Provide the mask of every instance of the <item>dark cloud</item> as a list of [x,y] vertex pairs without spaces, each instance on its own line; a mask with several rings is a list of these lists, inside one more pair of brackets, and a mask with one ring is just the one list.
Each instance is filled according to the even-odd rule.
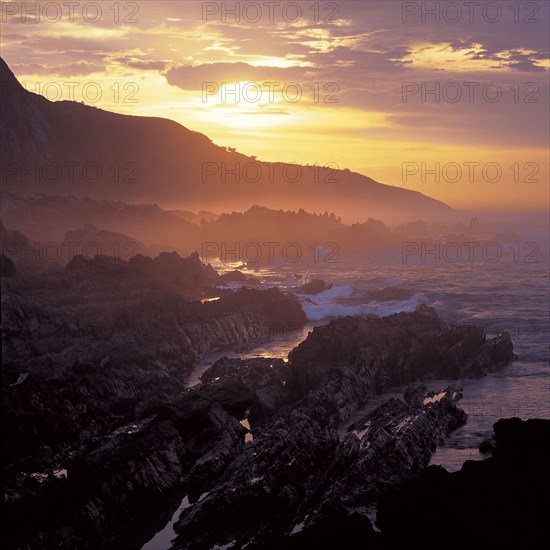
[[504,52],[490,52],[486,49],[476,52],[472,51],[468,53],[473,60],[492,60],[499,63],[492,67],[496,69],[506,66],[516,71],[533,72],[545,72],[545,68],[536,64],[536,61],[543,60],[548,58],[548,54],[544,52],[533,52],[525,53],[522,51],[514,50],[506,52],[506,56],[503,56]]

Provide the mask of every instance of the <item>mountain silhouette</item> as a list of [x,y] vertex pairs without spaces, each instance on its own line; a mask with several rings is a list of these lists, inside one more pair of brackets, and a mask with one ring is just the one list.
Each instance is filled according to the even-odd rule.
[[245,210],[252,204],[261,204],[272,208],[328,210],[359,218],[378,217],[386,220],[395,219],[441,218],[454,212],[448,205],[417,192],[379,183],[365,176],[350,171],[258,161],[228,148],[217,146],[207,137],[168,119],[118,114],[72,101],[52,101],[24,89],[4,60],[0,59],[1,107],[0,119],[1,139],[2,189],[24,195],[38,193],[84,196],[96,199],[119,200],[134,203],[154,203],[166,208],[193,210],[209,209],[216,211]]

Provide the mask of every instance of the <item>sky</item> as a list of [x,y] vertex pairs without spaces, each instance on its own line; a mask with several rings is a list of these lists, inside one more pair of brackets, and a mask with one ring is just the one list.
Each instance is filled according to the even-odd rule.
[[70,99],[124,114],[170,118],[211,138],[216,143],[263,160],[348,168],[385,183],[419,191],[459,209],[502,210],[545,210],[549,199],[549,1],[404,2],[400,1],[277,2],[113,1],[102,2],[1,2],[2,22],[0,53],[24,86],[53,100]]

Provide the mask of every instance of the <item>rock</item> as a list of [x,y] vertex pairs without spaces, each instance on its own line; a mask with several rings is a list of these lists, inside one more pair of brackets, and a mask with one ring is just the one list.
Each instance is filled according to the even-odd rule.
[[305,548],[344,548],[348,550],[362,550],[366,548],[374,550],[382,549],[380,537],[374,530],[368,518],[361,514],[355,512],[350,514],[340,513],[326,518],[314,526],[300,531],[290,536],[278,538],[274,541],[269,543],[249,546],[253,550],[278,550],[282,548],[286,550],[301,550]]
[[0,258],[0,277],[11,277],[16,274],[16,270],[14,262],[8,257],[1,253]]
[[247,282],[248,278],[245,274],[238,270],[233,270],[225,273],[220,276],[220,283],[233,282],[240,282],[244,283]]
[[206,265],[201,262],[198,253],[194,253],[186,258],[182,258],[175,252],[169,253],[163,252],[153,259],[138,253],[128,261],[124,261],[117,257],[99,255],[92,259],[87,259],[80,255],[75,255],[66,266],[66,270],[81,281],[92,279],[95,284],[99,281],[105,283],[105,279],[114,279],[120,281],[129,281],[140,285],[153,283],[162,284],[164,288],[176,289],[191,300],[200,296],[202,290],[213,284],[219,283],[220,279],[217,273],[210,265]]
[[[176,548],[203,548],[237,539],[239,545],[248,542],[256,543],[271,539],[274,535],[286,531],[296,516],[297,509],[303,501],[310,482],[319,472],[319,467],[339,443],[337,435],[322,428],[322,425],[302,410],[295,409],[285,413],[283,417],[278,418],[268,427],[259,427],[254,430],[255,436],[254,441],[245,447],[227,471],[223,481],[203,500],[195,505],[191,511],[183,514],[175,527],[178,536]],[[218,520],[212,525],[213,513]]]
[[41,446],[37,451],[37,459],[40,464],[51,466],[52,462],[53,454],[51,448],[47,446]]
[[[364,528],[368,540],[377,541],[364,514],[352,514],[373,504],[383,485],[424,469],[437,443],[465,421],[465,414],[455,405],[462,392],[453,388],[431,393],[417,384],[406,389],[404,401],[393,398],[352,424],[346,432],[344,421],[373,395],[393,386],[445,373],[463,374],[466,367],[482,373],[502,363],[512,353],[505,336],[489,341],[478,327],[448,326],[428,307],[384,318],[343,318],[317,328],[289,356],[289,362],[267,358],[219,360],[202,375],[203,384],[184,390],[185,368],[203,354],[228,342],[254,338],[271,326],[305,321],[298,299],[273,289],[266,291],[244,288],[211,303],[189,302],[171,290],[141,290],[134,298],[130,276],[117,281],[111,272],[100,280],[108,285],[93,286],[94,277],[66,275],[59,283],[74,302],[69,309],[48,298],[47,280],[39,290],[45,301],[37,305],[33,295],[10,295],[2,304],[3,327],[10,327],[2,342],[8,352],[4,375],[4,408],[7,442],[6,490],[8,541],[13,548],[100,548],[140,547],[175,510],[186,494],[190,503],[177,520],[175,549],[201,549],[231,543],[259,548],[280,541],[280,547],[317,540],[340,519],[353,530]],[[135,334],[135,343],[117,342],[90,328],[113,325]],[[109,304],[115,290],[122,281],[130,291],[121,303]],[[72,349],[52,336],[60,326],[68,326]],[[498,428],[499,443],[505,448],[515,427]],[[51,447],[51,467],[46,456],[36,463],[37,447]],[[67,479],[53,477],[54,466],[67,469]],[[25,370],[32,382],[11,386]],[[81,284],[95,292],[89,304]],[[303,534],[290,535],[303,523]],[[239,423],[246,418],[250,423],[250,430]],[[181,265],[175,257],[166,260]]]
[[[249,359],[232,358],[225,356],[217,361],[203,373],[200,378],[202,382],[207,383],[221,377],[231,378],[235,377],[242,379],[253,372],[254,377],[258,371],[273,372],[277,372],[282,380],[286,380],[286,364],[283,359],[279,359],[264,357],[257,357]],[[247,380],[254,386],[255,382],[251,377]],[[266,371],[267,367],[271,370]]]
[[[27,280],[14,279],[3,296],[2,321],[5,450],[8,460],[28,460],[40,446],[50,446],[55,454],[59,445],[78,445],[81,438],[104,436],[123,425],[150,414],[159,406],[172,400],[185,388],[185,381],[194,364],[206,355],[226,347],[266,338],[275,331],[290,327],[301,327],[306,320],[298,299],[274,289],[266,291],[242,289],[213,302],[188,301],[170,286],[162,286],[161,281],[147,275],[148,270],[155,272],[156,260],[138,259],[135,264],[98,256],[93,262],[77,255],[64,273],[26,274]],[[194,256],[187,261],[169,253],[158,264],[191,277],[194,272],[199,280],[209,280],[206,267]],[[282,382],[270,389],[268,379],[256,396],[254,414],[268,414],[281,403],[278,394]],[[33,382],[17,383],[23,376]]]
[[[244,443],[243,439],[244,429],[237,420],[250,405],[252,396],[247,396],[242,385],[227,385],[222,388],[204,387],[183,396],[170,405],[161,408],[156,416],[122,427],[99,442],[95,441],[82,448],[67,464],[67,478],[63,480],[47,479],[45,484],[29,488],[24,495],[18,495],[13,483],[8,483],[6,512],[11,526],[8,539],[14,541],[26,533],[25,548],[68,547],[78,541],[78,548],[101,548],[140,547],[151,535],[151,515],[162,510],[172,498],[177,488],[195,494],[215,482]],[[37,507],[41,509],[40,520],[33,522],[33,528],[29,530],[27,513]]]
[[421,474],[389,486],[380,495],[377,523],[389,548],[425,542],[427,532],[434,540],[452,533],[455,547],[475,542],[476,547],[536,548],[546,537],[547,510],[544,504],[550,488],[550,475],[548,469],[550,458],[550,421],[536,419],[524,421],[514,418],[498,421],[494,426],[496,444],[492,457],[481,461],[466,461],[459,472],[449,473],[441,467],[431,466]]
[[240,307],[244,306],[248,308],[254,307],[258,309],[271,323],[273,330],[286,332],[293,328],[300,327],[306,323],[307,319],[301,307],[299,300],[293,295],[289,294],[285,294],[275,288],[264,290],[249,288],[243,286],[240,290],[222,298],[215,302],[210,303],[211,307],[214,308],[219,305],[223,304],[229,307]]
[[[217,273],[200,262],[197,254],[182,259],[176,254],[165,254],[153,259],[137,256],[132,263],[99,255],[93,261],[76,256],[64,271],[27,273],[11,280],[2,304],[3,402],[9,537],[13,547],[38,548],[119,548],[126,545],[141,547],[180,490],[188,492],[192,501],[216,482],[245,443],[246,429],[238,422],[247,415],[255,419],[270,417],[283,404],[284,380],[280,361],[272,368],[265,363],[205,385],[185,393],[185,380],[195,362],[206,354],[272,334],[275,327],[301,326],[306,320],[298,299],[274,289],[263,291],[244,288],[205,304],[182,297],[182,289],[198,289],[217,280]],[[67,479],[56,479],[55,469],[67,469]],[[27,513],[38,518],[29,525]]]
[[441,444],[451,432],[466,422],[467,415],[455,405],[461,394],[451,387],[437,393],[438,401],[431,401],[430,394],[421,386],[414,390],[419,399],[407,402],[391,398],[360,420],[347,427],[347,435],[343,437],[330,465],[320,474],[317,481],[316,498],[300,511],[304,514],[306,527],[332,516],[374,506],[380,487],[405,475],[420,471],[428,464],[437,444]]
[[541,463],[550,453],[550,420],[534,419],[523,421],[519,418],[499,419],[493,427],[495,433],[494,438],[496,443],[493,456],[498,464],[528,463],[532,460],[537,464]]
[[494,438],[495,437],[490,437],[481,442],[479,449],[480,453],[485,454],[492,454],[494,451],[496,446],[496,442]]
[[288,367],[282,359],[264,358],[257,358],[244,360],[224,357],[216,362],[201,376],[201,380],[206,383],[215,381],[225,385],[228,381],[237,381],[243,384],[255,395],[248,416],[251,425],[260,421],[264,421],[273,415],[284,404],[286,396],[284,386],[286,379]]
[[[438,401],[411,405],[392,398],[350,429],[349,434],[342,442],[330,427],[330,416],[304,402],[290,409],[284,408],[271,425],[260,424],[256,429],[253,443],[246,446],[227,471],[223,482],[189,512],[184,512],[175,527],[179,535],[175,548],[201,548],[225,544],[234,539],[238,545],[246,543],[259,548],[266,542],[277,540],[281,533],[290,533],[297,523],[303,523],[311,533],[322,532],[324,523],[349,514],[351,510],[373,503],[381,482],[394,480],[405,473],[416,471],[428,463],[435,446],[452,430],[464,423],[466,416],[455,404],[460,395],[453,389],[444,390]],[[371,525],[364,515],[361,521],[366,525]],[[280,542],[283,548],[292,538]]]
[[431,308],[421,304],[413,313],[401,313],[382,318],[368,317],[346,317],[333,320],[327,325],[315,327],[306,340],[293,350],[289,356],[291,367],[289,371],[288,388],[294,399],[299,399],[312,389],[344,376],[355,386],[357,395],[365,395],[422,378],[443,378],[454,379],[470,376],[480,376],[501,367],[515,358],[509,333],[504,332],[492,339],[486,339],[482,327],[474,325],[446,325]]
[[321,293],[332,288],[332,283],[327,283],[323,280],[319,279],[313,279],[305,284],[297,288],[297,290],[302,293],[312,295],[320,294]]
[[[34,247],[30,245],[29,241],[25,235],[18,231],[9,229],[4,226],[3,218],[0,218],[0,244],[1,248],[0,269],[7,269],[8,274],[11,270],[10,260],[16,267],[24,267],[28,269],[29,265],[33,263],[33,261],[30,262],[26,256],[28,254],[32,257],[31,251]],[[8,209],[3,209],[2,214],[4,215]],[[35,263],[37,258],[33,257]],[[17,213],[17,208],[13,210]],[[5,265],[8,267],[1,267]]]
[[[199,548],[230,543],[260,545],[283,533],[289,533],[297,522],[305,522],[305,528],[312,528],[319,522],[374,503],[382,483],[394,481],[403,475],[421,471],[428,463],[435,448],[448,434],[466,421],[466,415],[454,404],[461,396],[460,390],[449,388],[440,392],[426,392],[425,388],[408,388],[406,402],[391,399],[350,429],[351,433],[341,441],[334,429],[371,395],[392,386],[439,373],[450,354],[449,371],[457,374],[486,348],[483,330],[469,326],[448,327],[431,309],[421,305],[414,313],[400,314],[382,319],[368,318],[344,318],[314,329],[313,333],[289,355],[288,379],[285,386],[286,402],[268,422],[262,421],[254,428],[254,442],[243,449],[226,474],[225,480],[190,512],[184,512],[175,527],[178,537],[175,548]],[[479,362],[490,368],[493,355],[482,355]],[[224,517],[223,522],[214,522],[213,517]],[[225,370],[219,366],[214,372]]]

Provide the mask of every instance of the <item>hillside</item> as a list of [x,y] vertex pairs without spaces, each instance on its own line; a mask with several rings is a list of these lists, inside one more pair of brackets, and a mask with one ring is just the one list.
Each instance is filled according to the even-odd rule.
[[346,170],[335,170],[278,163],[265,163],[216,145],[206,136],[188,129],[173,121],[159,118],[121,115],[71,101],[52,102],[23,88],[5,62],[0,60],[0,77],[2,90],[0,123],[1,137],[2,189],[24,195],[42,193],[156,204],[168,209],[228,211],[245,209],[256,203],[272,208],[298,209],[305,206],[310,211],[332,211],[359,219],[376,218],[408,221],[421,217],[436,218],[451,214],[452,209],[443,203],[417,192],[379,183],[365,176]]

